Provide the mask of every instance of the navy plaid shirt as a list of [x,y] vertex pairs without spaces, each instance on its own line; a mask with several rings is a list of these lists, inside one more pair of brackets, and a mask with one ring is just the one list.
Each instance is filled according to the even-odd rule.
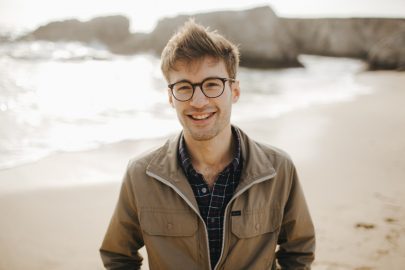
[[239,182],[243,163],[241,156],[240,138],[236,131],[232,126],[232,133],[235,140],[235,155],[232,161],[218,176],[211,191],[204,180],[202,174],[198,173],[193,167],[186,146],[183,135],[181,138],[179,145],[179,160],[183,170],[191,186],[199,208],[201,216],[205,222],[208,234],[211,263],[212,268],[214,268],[219,259],[222,247],[224,212],[228,203],[232,197]]

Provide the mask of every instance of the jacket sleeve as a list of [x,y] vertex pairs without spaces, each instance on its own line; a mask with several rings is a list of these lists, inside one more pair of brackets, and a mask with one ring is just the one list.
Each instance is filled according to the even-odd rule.
[[289,175],[291,174],[289,194],[284,210],[284,214],[278,241],[279,249],[276,255],[278,262],[282,269],[287,270],[304,270],[311,269],[311,265],[314,259],[315,245],[315,233],[314,228],[305,199],[298,178],[296,170],[292,163]]
[[100,254],[105,268],[111,270],[127,270],[140,269],[143,259],[138,250],[144,245],[143,239],[138,217],[138,213],[135,201],[135,197],[133,192],[133,188],[128,168],[121,187],[119,198],[101,247],[100,250]]

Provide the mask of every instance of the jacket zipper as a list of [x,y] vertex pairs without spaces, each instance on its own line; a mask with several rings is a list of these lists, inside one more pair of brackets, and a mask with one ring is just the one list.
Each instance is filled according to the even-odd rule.
[[211,269],[210,255],[209,248],[209,243],[208,236],[206,232],[207,231],[205,223],[199,212],[193,205],[183,194],[179,189],[165,179],[149,171],[145,172],[150,176],[171,187],[179,196],[183,198],[184,201],[190,206],[200,219],[206,230],[205,231],[205,236],[207,248],[208,261],[209,269]]
[[235,199],[252,186],[254,185],[270,179],[274,177],[276,174],[276,172],[274,172],[274,173],[268,176],[263,177],[256,180],[251,183],[244,188],[237,192],[231,199],[228,203],[225,209],[223,228],[223,235],[221,253],[217,263],[214,268],[214,270],[216,270],[218,266],[221,261],[224,252],[225,238],[225,230],[228,213],[228,208]]

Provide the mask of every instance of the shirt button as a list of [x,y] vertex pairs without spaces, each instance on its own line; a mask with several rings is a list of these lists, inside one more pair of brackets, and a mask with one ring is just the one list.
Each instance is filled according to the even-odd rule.
[[201,190],[201,192],[205,194],[207,192],[207,188],[203,187]]
[[210,222],[213,223],[215,222],[215,218],[210,218]]

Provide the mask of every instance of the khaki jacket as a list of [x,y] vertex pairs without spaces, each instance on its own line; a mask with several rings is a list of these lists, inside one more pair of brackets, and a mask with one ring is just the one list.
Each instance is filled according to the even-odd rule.
[[[211,269],[209,255],[207,231],[191,188],[178,162],[177,156],[179,135],[157,150],[131,161],[128,166],[123,182],[118,202],[100,250],[103,263],[107,269],[139,269],[143,260],[137,251],[145,245],[147,250],[150,270],[161,269]],[[277,262],[284,269],[309,269],[314,258],[315,242],[314,229],[294,165],[288,156],[280,150],[260,144],[250,139],[238,128],[240,134],[242,154],[244,163],[239,185],[225,210],[222,254],[214,269],[274,269]]]

